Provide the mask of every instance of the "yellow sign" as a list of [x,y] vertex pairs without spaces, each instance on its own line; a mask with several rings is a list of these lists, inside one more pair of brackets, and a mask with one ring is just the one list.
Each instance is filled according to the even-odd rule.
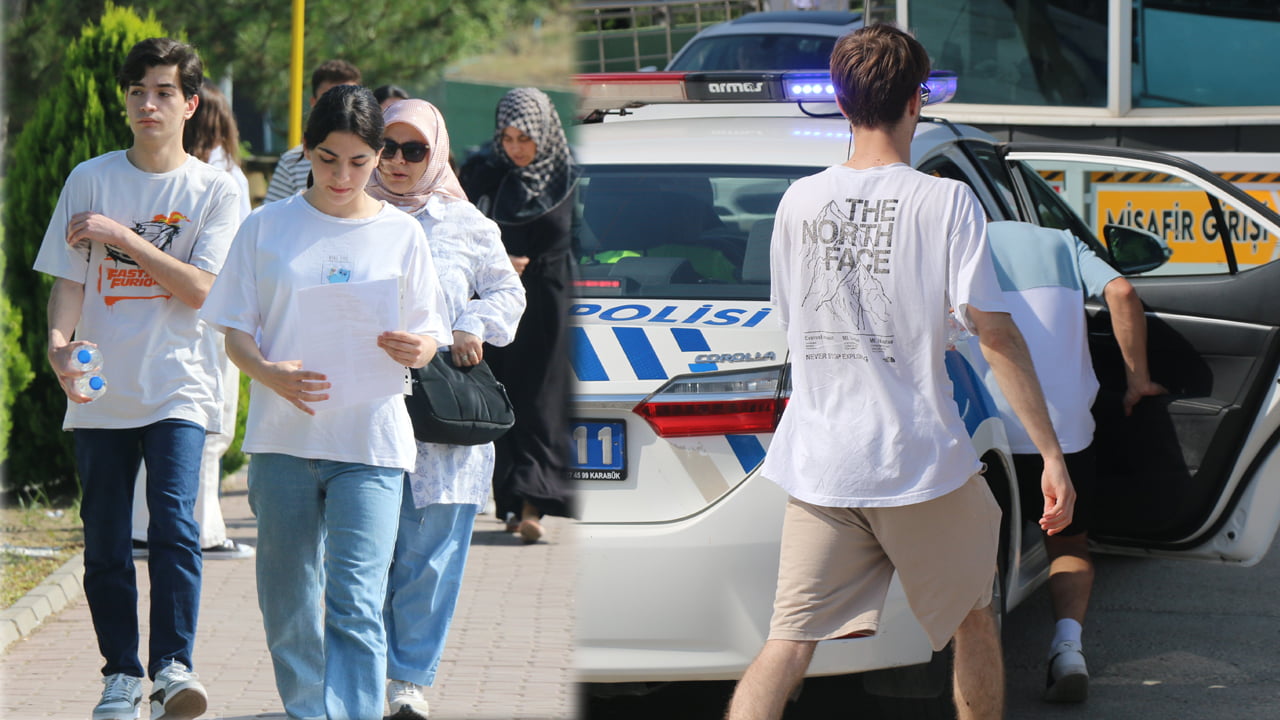
[[[1137,191],[1127,188],[1113,190],[1097,188],[1095,231],[1099,238],[1103,237],[1103,225],[1116,224],[1145,230],[1162,239],[1172,251],[1171,263],[1226,263],[1226,258],[1222,244],[1219,224],[1205,192],[1191,190]],[[1222,209],[1232,239],[1235,257],[1240,267],[1264,264],[1272,259],[1278,239],[1234,207],[1224,205]],[[1269,207],[1273,207],[1272,193],[1260,190],[1245,191]]]

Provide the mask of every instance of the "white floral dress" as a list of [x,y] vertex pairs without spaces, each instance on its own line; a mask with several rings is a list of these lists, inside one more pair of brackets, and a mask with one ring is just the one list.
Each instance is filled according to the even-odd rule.
[[[498,226],[467,201],[433,195],[416,215],[426,231],[433,260],[445,295],[451,329],[469,333],[496,347],[512,342],[526,304],[524,288],[507,255]],[[409,477],[415,508],[435,504],[472,504],[483,506],[488,500],[494,463],[493,443],[471,446],[417,442],[417,467]]]

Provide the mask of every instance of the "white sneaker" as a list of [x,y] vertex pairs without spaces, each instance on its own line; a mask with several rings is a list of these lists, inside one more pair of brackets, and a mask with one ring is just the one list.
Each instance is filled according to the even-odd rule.
[[388,681],[387,692],[388,705],[390,709],[390,717],[399,720],[428,720],[428,702],[423,696],[421,687],[413,683],[393,679]]
[[176,661],[171,661],[169,665],[156,674],[151,695],[151,720],[191,720],[203,714],[207,708],[207,692],[194,673],[188,670],[186,666]]
[[1087,698],[1089,677],[1081,645],[1072,641],[1063,641],[1051,649],[1044,699],[1049,702],[1068,703],[1081,703]]
[[253,546],[238,542],[228,538],[221,543],[210,547],[202,548],[203,559],[240,559],[252,557],[257,553]]
[[142,679],[121,673],[116,673],[102,678],[104,688],[99,702],[92,712],[92,720],[134,720],[139,717],[142,694]]

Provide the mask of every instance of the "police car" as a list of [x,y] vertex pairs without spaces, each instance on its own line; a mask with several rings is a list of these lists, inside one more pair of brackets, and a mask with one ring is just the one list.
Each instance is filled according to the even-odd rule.
[[[769,302],[769,242],[777,203],[791,182],[849,158],[852,134],[831,100],[830,78],[814,73],[645,73],[579,76],[579,92],[588,121],[576,128],[576,152],[584,170],[578,200],[579,276],[571,312],[576,382],[570,436],[581,510],[575,661],[580,680],[603,692],[664,681],[738,678],[765,641],[774,588],[785,494],[757,472],[788,396],[786,343]],[[970,184],[990,218],[1070,229],[1129,275],[1148,309],[1151,372],[1172,394],[1143,401],[1130,419],[1122,416],[1124,374],[1105,306],[1087,306],[1100,390],[1096,439],[1103,489],[1093,536],[1104,551],[1181,556],[1248,566],[1264,555],[1280,521],[1280,304],[1273,301],[1280,274],[1275,245],[1280,219],[1270,207],[1192,164],[1152,152],[1002,144],[974,128],[926,119],[915,130],[911,163],[920,170]],[[1048,575],[1037,528],[1014,515],[1018,498],[1003,427],[969,362],[966,342],[947,357],[956,400],[996,497],[1005,509],[997,602],[1002,609],[1021,603]],[[1183,248],[1142,223],[1096,222],[1097,186],[1103,173],[1142,173],[1200,195],[1221,228],[1233,228],[1217,237],[1217,256],[1197,248],[1198,274],[1161,274]],[[878,636],[820,642],[809,674],[830,675],[910,666],[931,660],[930,646],[894,581]],[[931,104],[954,95],[955,77],[941,74],[930,79]],[[1270,240],[1267,260],[1242,266],[1237,251]]]

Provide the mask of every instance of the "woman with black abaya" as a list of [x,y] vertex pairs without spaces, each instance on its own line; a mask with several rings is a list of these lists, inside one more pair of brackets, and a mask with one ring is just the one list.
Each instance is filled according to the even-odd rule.
[[527,307],[511,345],[486,350],[486,357],[495,375],[506,387],[514,406],[516,419],[513,429],[497,441],[493,483],[497,516],[526,543],[535,543],[543,536],[542,515],[573,516],[573,488],[566,468],[570,367],[567,323],[572,267],[571,239],[572,195],[578,175],[557,113],[547,95],[535,88],[517,88],[504,95],[497,108],[493,146],[467,161],[458,175],[465,192],[480,210],[499,224],[506,250],[526,290]]

